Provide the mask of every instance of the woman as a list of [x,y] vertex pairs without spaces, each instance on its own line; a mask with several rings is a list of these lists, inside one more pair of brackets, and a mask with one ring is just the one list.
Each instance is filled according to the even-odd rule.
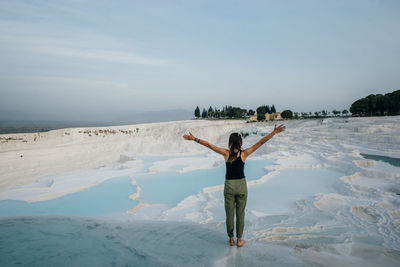
[[235,208],[236,210],[236,227],[237,241],[236,245],[239,247],[243,246],[245,242],[242,238],[244,223],[244,215],[247,198],[247,186],[244,173],[244,165],[247,158],[249,156],[276,134],[285,130],[285,125],[275,126],[273,132],[264,137],[251,147],[242,151],[242,137],[237,133],[232,133],[229,138],[229,149],[221,148],[212,144],[207,141],[196,138],[190,132],[182,137],[186,140],[193,140],[200,144],[205,146],[222,155],[223,155],[226,163],[226,177],[224,188],[224,197],[226,216],[226,225],[229,238],[229,245],[234,246],[234,240],[233,236],[234,226],[234,220]]

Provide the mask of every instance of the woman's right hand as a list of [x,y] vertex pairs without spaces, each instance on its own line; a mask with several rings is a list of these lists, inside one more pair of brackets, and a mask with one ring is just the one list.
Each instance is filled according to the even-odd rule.
[[286,127],[282,124],[277,127],[277,125],[275,124],[273,132],[276,134],[282,132],[283,130],[284,132]]
[[189,134],[182,135],[184,136],[182,137],[186,140],[195,140],[195,138],[190,131]]

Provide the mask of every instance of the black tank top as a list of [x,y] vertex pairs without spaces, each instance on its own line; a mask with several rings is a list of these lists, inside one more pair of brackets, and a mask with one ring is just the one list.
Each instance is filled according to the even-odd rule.
[[230,162],[226,162],[226,179],[238,179],[245,178],[244,171],[244,163],[241,158],[241,151],[242,153],[241,149],[238,158],[231,163]]

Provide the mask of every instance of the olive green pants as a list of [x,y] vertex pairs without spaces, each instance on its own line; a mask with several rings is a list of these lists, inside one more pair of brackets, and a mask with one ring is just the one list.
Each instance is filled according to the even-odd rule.
[[241,178],[243,179],[225,180],[224,193],[224,197],[226,216],[226,221],[227,233],[229,237],[233,237],[234,225],[234,221],[235,211],[236,209],[236,230],[237,238],[241,238],[243,233],[244,225],[245,210],[247,199],[247,184],[245,178]]

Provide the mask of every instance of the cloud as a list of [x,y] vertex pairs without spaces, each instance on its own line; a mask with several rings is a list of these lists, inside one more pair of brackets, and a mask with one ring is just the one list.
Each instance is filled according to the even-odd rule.
[[25,77],[20,77],[19,80],[24,80],[28,82],[34,82],[41,85],[45,84],[53,86],[56,85],[61,85],[65,87],[74,88],[80,88],[78,89],[85,88],[91,89],[110,88],[127,89],[130,87],[126,84],[122,83],[113,81],[105,80],[97,80],[83,79],[67,77],[59,77],[41,76],[37,76],[31,77],[27,76]]
[[56,29],[51,26],[39,24],[35,24],[5,20],[0,20],[0,39],[3,51],[12,51],[16,50],[28,53],[36,53],[48,55],[52,55],[70,58],[77,58],[83,60],[105,61],[123,64],[140,65],[162,65],[167,64],[165,60],[132,52],[135,48],[131,48],[135,44],[134,40],[129,40],[125,43],[108,36],[101,34],[97,34],[87,30],[64,26]]
[[59,48],[48,50],[49,49],[40,50],[40,52],[57,55],[69,57],[77,57],[83,59],[103,60],[105,61],[121,63],[128,64],[153,65],[161,65],[165,63],[163,60],[150,58],[146,57],[141,57],[135,56],[129,53],[116,51],[104,50],[86,50],[82,49],[78,50],[77,49]]

